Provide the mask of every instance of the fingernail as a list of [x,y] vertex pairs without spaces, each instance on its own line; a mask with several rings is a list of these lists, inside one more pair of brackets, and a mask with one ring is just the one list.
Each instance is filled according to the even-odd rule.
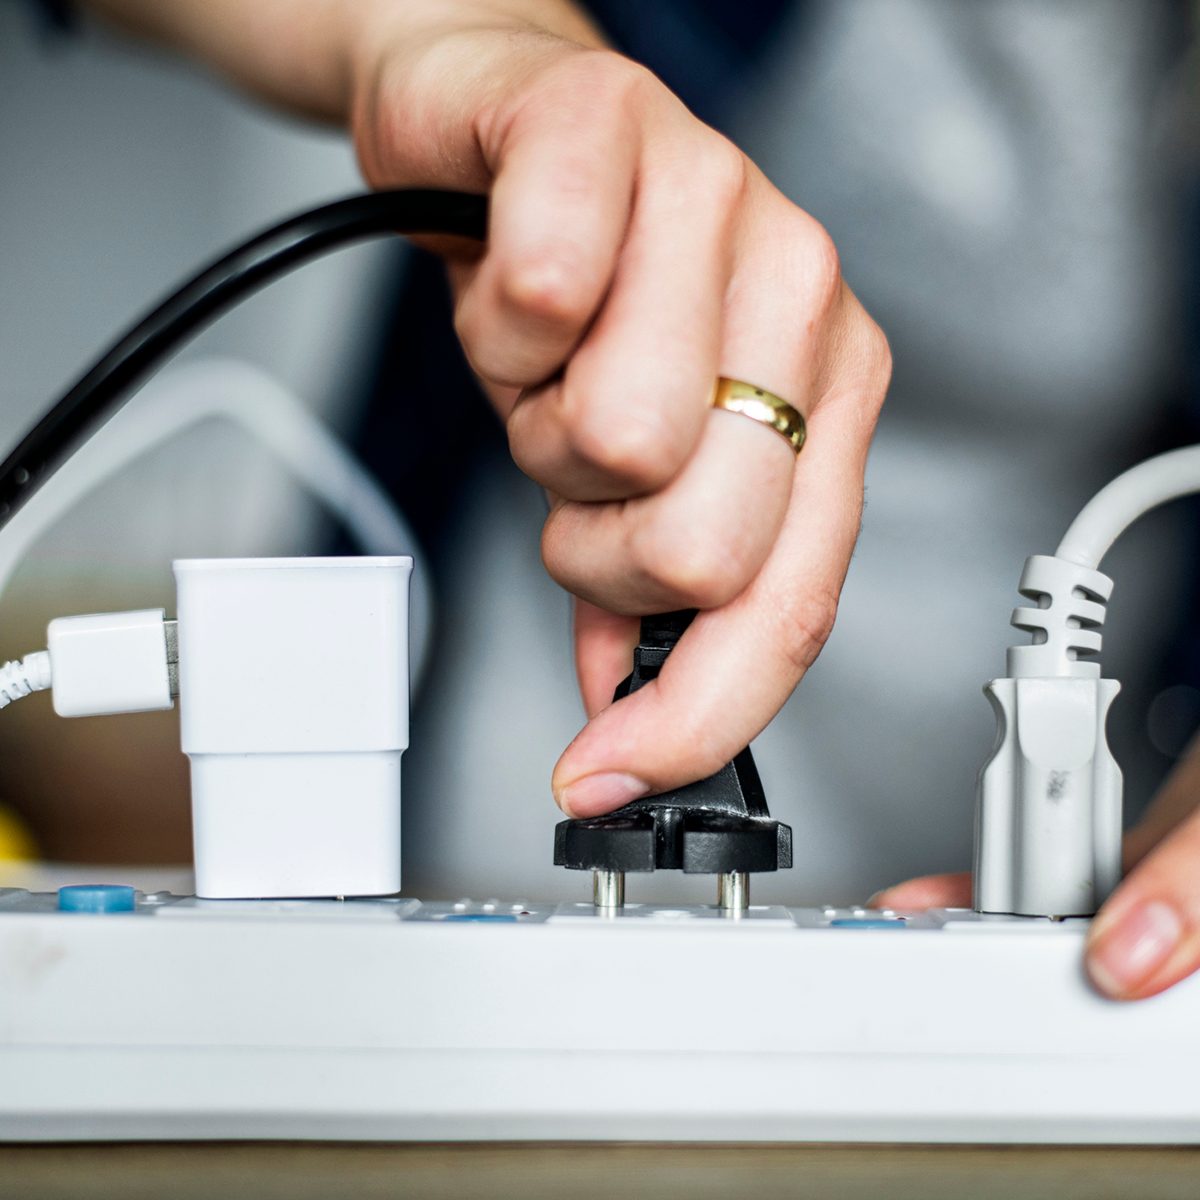
[[558,803],[564,812],[573,817],[585,817],[607,813],[649,793],[650,787],[643,781],[627,773],[612,772],[594,774],[582,777],[560,790],[557,797]]
[[1174,908],[1160,901],[1138,903],[1104,931],[1087,953],[1087,967],[1092,980],[1101,991],[1114,998],[1121,998],[1129,995],[1163,965],[1175,950],[1183,934],[1183,923]]

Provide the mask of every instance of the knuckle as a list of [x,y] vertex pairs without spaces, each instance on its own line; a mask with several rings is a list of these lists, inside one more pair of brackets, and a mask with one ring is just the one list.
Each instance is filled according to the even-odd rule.
[[864,318],[858,329],[853,332],[852,351],[841,367],[841,382],[839,388],[853,404],[869,429],[877,421],[889,388],[892,368],[890,348],[884,332],[870,318]]
[[473,302],[473,298],[468,295],[459,298],[455,306],[453,316],[453,327],[457,337],[471,361],[473,367],[478,370],[480,365],[477,358],[486,357],[488,346],[488,339],[486,335],[486,325],[477,305]]
[[886,333],[879,325],[872,321],[870,325],[872,348],[872,359],[875,370],[875,374],[885,391],[890,382],[893,370],[893,358],[890,343]]
[[569,502],[553,509],[543,526],[540,541],[541,560],[550,578],[570,594],[614,611],[625,611],[623,605],[626,598],[618,582],[612,576],[610,565],[612,559],[596,553],[606,543],[604,538],[588,538],[588,520],[579,520],[580,510],[576,504]]
[[583,80],[596,90],[581,97],[579,102],[593,107],[597,96],[612,101],[625,101],[637,104],[649,92],[656,92],[663,89],[663,85],[649,68],[616,52],[605,50],[591,50],[580,56],[580,64],[584,73]]
[[846,403],[860,423],[860,431],[869,437],[886,399],[892,376],[892,354],[887,336],[851,295],[849,305],[836,323],[836,334],[830,341],[829,354],[821,369],[819,380],[821,395],[818,403]]
[[579,583],[578,565],[575,552],[576,540],[571,536],[570,523],[564,520],[560,512],[552,511],[543,526],[540,544],[541,557],[547,572],[556,583],[574,593]]
[[501,382],[506,372],[506,365],[488,336],[478,313],[472,306],[460,304],[455,309],[453,322],[455,332],[471,368],[481,377],[492,382]]
[[578,50],[556,61],[540,79],[538,89],[542,102],[553,107],[564,106],[588,125],[604,118],[604,114],[625,113],[632,118],[640,118],[647,93],[666,89],[648,68],[614,51],[588,48]]
[[506,306],[545,325],[571,331],[581,329],[590,317],[593,303],[588,264],[579,249],[567,243],[548,243],[522,255],[519,260],[507,265],[500,274],[499,289],[502,301]]
[[523,387],[547,375],[547,365],[533,347],[516,338],[496,336],[491,325],[474,307],[460,306],[456,311],[454,319],[455,331],[468,362],[474,372],[488,383],[508,387]]
[[805,219],[801,237],[802,269],[809,282],[809,286],[819,308],[824,311],[831,309],[839,302],[842,293],[843,279],[840,255],[831,235],[818,221],[804,213]]
[[646,178],[665,195],[694,199],[717,216],[717,223],[728,235],[749,191],[752,168],[747,158],[728,139],[708,129],[698,126],[685,133],[681,132],[669,147],[661,147],[652,160],[645,165]]
[[882,407],[891,381],[893,365],[890,343],[883,329],[869,318],[864,333],[865,394],[869,403],[877,410]]
[[587,409],[576,412],[568,422],[570,445],[575,454],[591,467],[621,482],[635,495],[656,491],[672,478],[676,467],[668,439],[664,438],[660,428],[627,408],[609,413],[599,414]]
[[656,588],[675,600],[703,609],[718,608],[733,599],[744,587],[749,570],[739,542],[707,528],[689,528],[673,522],[669,528],[655,527],[634,547],[634,556],[640,571],[650,579]]
[[791,611],[790,617],[782,627],[778,647],[797,677],[802,676],[812,665],[829,639],[835,623],[838,609],[838,596],[831,591],[823,590],[805,596]]
[[749,169],[748,160],[734,144],[719,134],[708,138],[700,157],[697,174],[702,179],[707,202],[728,208],[734,207],[745,197],[749,180]]

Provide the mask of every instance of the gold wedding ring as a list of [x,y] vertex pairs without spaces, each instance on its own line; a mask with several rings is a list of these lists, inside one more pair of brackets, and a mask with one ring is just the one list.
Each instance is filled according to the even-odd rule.
[[804,417],[797,409],[777,395],[745,382],[720,376],[717,381],[712,402],[713,407],[741,414],[769,427],[784,437],[797,455],[804,444],[806,436],[806,425]]

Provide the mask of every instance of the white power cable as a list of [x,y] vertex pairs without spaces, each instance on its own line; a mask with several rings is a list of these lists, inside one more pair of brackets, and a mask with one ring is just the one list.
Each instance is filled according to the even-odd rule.
[[1139,517],[1163,503],[1200,491],[1200,446],[1190,446],[1153,457],[1123,473],[1107,485],[1085,506],[1068,529],[1057,550],[1057,557],[1096,570],[1104,556],[1119,536]]
[[6,662],[0,669],[0,709],[33,692],[49,689],[51,682],[51,661],[47,651],[39,651],[26,655],[22,660]]

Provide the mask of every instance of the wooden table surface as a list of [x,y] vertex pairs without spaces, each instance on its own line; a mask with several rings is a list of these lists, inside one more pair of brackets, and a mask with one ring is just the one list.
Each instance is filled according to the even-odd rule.
[[1019,1200],[1029,1196],[1060,1200],[1150,1200],[1200,1197],[1200,1148],[1109,1148],[856,1146],[758,1146],[467,1144],[362,1145],[295,1143],[220,1143],[0,1146],[0,1199],[5,1200],[88,1200],[101,1197],[123,1200],[351,1200],[355,1198],[446,1200],[581,1200],[685,1197],[689,1200],[743,1200],[785,1198],[920,1200]]

